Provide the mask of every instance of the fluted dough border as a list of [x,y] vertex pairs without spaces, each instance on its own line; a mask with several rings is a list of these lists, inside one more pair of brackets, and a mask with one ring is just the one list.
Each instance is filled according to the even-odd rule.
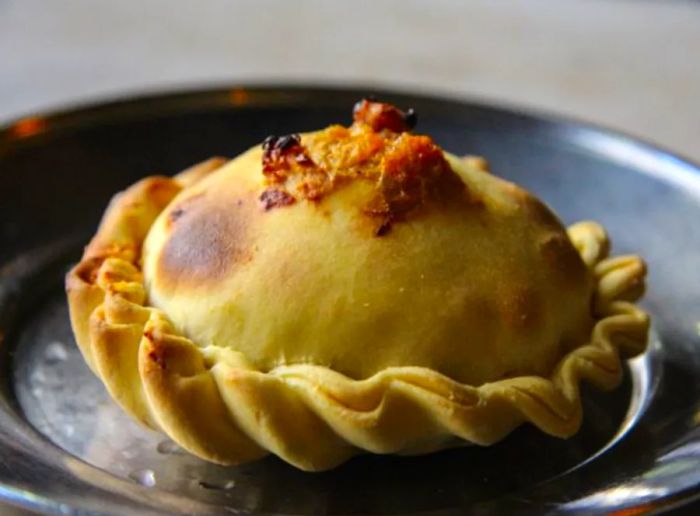
[[465,442],[486,445],[497,442],[522,422],[530,422],[551,436],[568,437],[577,432],[582,418],[579,385],[584,379],[605,390],[620,383],[622,371],[620,355],[632,356],[645,350],[649,324],[648,315],[632,303],[644,290],[645,265],[638,256],[607,257],[610,245],[603,229],[593,221],[571,225],[567,233],[597,281],[592,307],[596,320],[590,341],[563,357],[549,378],[528,376],[505,379],[476,387],[459,383],[431,369],[419,367],[390,367],[365,380],[354,380],[325,367],[306,365],[281,366],[266,372],[256,370],[241,353],[222,347],[201,347],[176,332],[164,313],[148,305],[140,265],[140,249],[152,223],[178,192],[225,164],[223,158],[214,158],[173,177],[153,177],[142,180],[114,198],[106,212],[99,229],[80,262],[67,275],[66,283],[72,325],[84,359],[122,408],[148,426],[164,431],[176,442],[194,454],[220,464],[240,464],[273,453],[302,470],[318,471],[332,468],[360,452],[418,454]]

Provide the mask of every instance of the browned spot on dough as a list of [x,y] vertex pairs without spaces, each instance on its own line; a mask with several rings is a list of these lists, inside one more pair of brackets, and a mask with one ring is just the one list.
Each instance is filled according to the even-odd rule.
[[282,190],[271,188],[269,188],[260,195],[259,199],[265,211],[269,211],[272,208],[291,205],[296,201],[294,197]]
[[200,196],[186,200],[181,207],[175,207],[174,211],[181,209],[181,213],[175,218],[176,222],[170,224],[171,233],[162,250],[159,260],[158,273],[165,289],[168,285],[183,284],[195,286],[199,284],[209,284],[226,276],[233,267],[249,260],[252,255],[251,227],[260,212],[255,197],[251,194],[245,197],[214,200],[204,196]]
[[414,110],[410,109],[406,112],[402,111],[390,104],[378,102],[371,99],[365,98],[356,103],[353,109],[353,118],[356,123],[364,123],[371,127],[376,132],[386,130],[398,133],[411,130],[415,127],[417,120],[417,116]]
[[525,330],[537,328],[540,323],[542,315],[542,301],[539,295],[532,287],[526,286],[510,286],[501,294],[500,312],[503,323],[511,327],[521,330]]
[[165,348],[159,345],[157,340],[152,330],[145,330],[143,334],[144,338],[149,341],[151,348],[148,352],[147,356],[150,361],[155,364],[161,369],[166,370],[166,365]]
[[542,238],[539,244],[539,250],[545,264],[548,268],[556,273],[556,277],[560,280],[562,286],[574,286],[580,283],[582,276],[586,274],[586,268],[579,254],[576,250],[566,234],[560,231],[556,231],[546,235]]
[[525,205],[528,215],[540,224],[549,228],[557,230],[563,229],[563,226],[555,214],[544,203],[534,196],[528,193],[527,192]]
[[375,235],[379,237],[386,235],[391,229],[392,222],[392,218],[389,216],[388,218],[381,223],[375,232]]
[[361,211],[373,218],[372,233],[376,236],[387,235],[393,224],[406,221],[411,213],[433,200],[444,200],[451,197],[464,196],[467,186],[452,169],[440,147],[428,136],[407,133],[416,121],[415,113],[410,110],[404,113],[393,106],[364,99],[355,107],[353,124],[349,127],[332,126],[302,138],[298,135],[270,136],[262,144],[262,170],[266,189],[259,198],[265,210],[298,202],[309,201],[320,203],[322,199],[352,182],[361,181],[372,186],[375,194]]
[[163,356],[159,354],[154,351],[152,351],[148,353],[148,358],[154,363],[158,365],[161,369],[165,370],[166,366],[165,361]]
[[155,176],[144,179],[145,190],[149,195],[157,195],[162,192],[169,197],[175,192],[180,189],[179,185],[173,184],[173,180],[171,178],[163,176]]
[[88,284],[93,284],[96,282],[100,266],[101,266],[105,258],[99,257],[85,259],[80,263],[78,265],[75,270],[78,277],[84,282]]
[[163,209],[181,189],[181,188],[175,181],[168,177],[154,176],[143,180],[143,188],[144,192],[142,196],[136,198],[130,205],[137,209],[144,209],[144,203],[152,206],[159,211]]
[[167,228],[172,230],[172,226],[178,222],[190,209],[194,205],[200,202],[204,194],[200,193],[180,201],[168,208],[169,210],[167,214]]
[[148,352],[147,356],[150,361],[157,365],[160,369],[165,370],[167,369],[167,366],[165,354],[166,350],[164,347],[155,345],[155,340],[153,334],[149,331],[144,332],[144,337],[151,343],[152,347]]
[[185,211],[183,207],[178,207],[174,209],[168,214],[168,220],[171,224],[175,222],[184,214],[184,210]]

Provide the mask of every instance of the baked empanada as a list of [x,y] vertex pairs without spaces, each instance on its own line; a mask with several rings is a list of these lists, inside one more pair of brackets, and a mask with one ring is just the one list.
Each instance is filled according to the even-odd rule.
[[645,263],[637,256],[609,257],[606,231],[591,221],[565,228],[543,203],[522,189],[491,174],[483,158],[460,158],[444,152],[427,136],[412,134],[415,114],[367,99],[356,104],[351,127],[334,126],[308,134],[271,137],[233,160],[213,158],[174,177],[146,177],[114,198],[80,263],[68,274],[66,282],[73,330],[86,361],[121,406],[145,424],[163,431],[191,453],[220,464],[238,464],[272,453],[301,469],[316,471],[332,468],[359,452],[417,454],[466,443],[491,445],[525,421],[554,436],[566,437],[576,433],[582,419],[578,384],[582,379],[609,390],[621,380],[620,354],[630,357],[646,349],[649,316],[632,303],[644,292]]

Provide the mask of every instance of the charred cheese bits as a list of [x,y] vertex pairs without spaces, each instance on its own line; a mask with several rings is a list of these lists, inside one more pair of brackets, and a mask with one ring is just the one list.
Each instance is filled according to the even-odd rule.
[[581,423],[580,380],[608,390],[620,383],[622,358],[645,350],[649,316],[633,303],[644,291],[645,265],[638,256],[608,257],[609,243],[603,227],[588,221],[566,228],[543,203],[524,190],[489,173],[485,160],[475,157],[460,158],[445,152],[428,136],[414,134],[415,113],[367,99],[356,104],[352,126],[335,125],[313,133],[273,136],[231,161],[216,157],[172,177],[148,177],[116,196],[81,261],[66,277],[73,329],[85,359],[115,399],[128,412],[147,425],[161,430],[190,452],[217,463],[238,464],[272,453],[301,469],[317,471],[331,468],[362,452],[418,454],[460,444],[492,445],[525,421],[554,436],[574,435]]

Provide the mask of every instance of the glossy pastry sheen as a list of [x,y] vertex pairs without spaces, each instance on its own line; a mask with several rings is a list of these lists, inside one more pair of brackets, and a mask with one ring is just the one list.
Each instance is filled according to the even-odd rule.
[[479,158],[458,158],[443,152],[429,137],[412,134],[413,116],[381,103],[363,101],[356,106],[354,124],[297,136],[272,137],[232,161],[215,158],[171,178],[155,177],[143,180],[116,197],[82,260],[66,278],[73,326],[83,356],[120,405],[147,425],[162,429],[185,448],[206,459],[225,464],[245,462],[272,453],[305,470],[328,470],[356,453],[422,453],[466,442],[487,445],[497,441],[525,420],[553,435],[565,437],[575,433],[582,419],[578,383],[584,379],[606,389],[616,386],[621,377],[620,353],[631,356],[645,349],[649,317],[632,303],[643,292],[644,264],[637,256],[608,257],[608,240],[601,226],[588,221],[566,229],[542,203],[527,192],[490,174]]

